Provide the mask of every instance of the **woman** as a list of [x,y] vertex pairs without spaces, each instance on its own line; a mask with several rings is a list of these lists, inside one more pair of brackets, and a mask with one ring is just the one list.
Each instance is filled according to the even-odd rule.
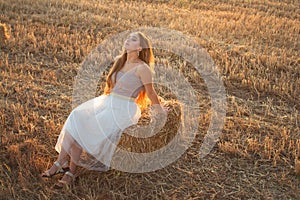
[[[58,157],[53,166],[42,174],[42,177],[51,177],[56,174],[66,172],[60,181],[55,184],[55,188],[62,188],[65,184],[70,184],[75,177],[77,165],[85,168],[102,171],[108,170],[114,151],[124,129],[132,125],[137,123],[141,115],[141,108],[144,108],[151,102],[153,108],[160,113],[166,114],[165,108],[161,106],[152,82],[152,69],[150,68],[154,63],[154,58],[151,45],[148,38],[142,32],[136,32],[130,34],[124,43],[124,53],[116,60],[107,77],[106,84],[103,95],[90,100],[82,104],[73,110],[66,121],[57,141],[55,148],[59,153]],[[70,164],[68,167],[68,157],[70,157]]]

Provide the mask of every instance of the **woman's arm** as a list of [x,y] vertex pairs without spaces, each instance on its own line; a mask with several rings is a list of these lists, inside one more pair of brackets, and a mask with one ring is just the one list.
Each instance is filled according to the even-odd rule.
[[157,94],[154,88],[153,83],[152,73],[150,69],[147,65],[146,65],[139,67],[138,73],[145,88],[146,93],[151,102],[152,111],[154,111],[154,113],[162,113],[166,116],[166,112],[170,109],[169,108],[161,105]]
[[160,104],[160,102],[157,94],[154,88],[152,83],[147,83],[149,84],[144,84],[145,90],[147,95],[150,100],[152,105],[159,104]]
[[151,120],[149,126],[152,127],[151,132],[156,133],[163,128],[167,120],[167,115],[168,107],[166,107],[161,105],[157,94],[154,88],[153,83],[152,73],[149,67],[147,66],[142,66],[139,74],[145,88],[146,93],[148,97],[151,101],[151,108],[150,112],[151,116]]
[[143,66],[139,68],[138,73],[145,88],[146,93],[151,102],[152,105],[158,104],[160,105],[159,99],[157,94],[155,90],[153,85],[153,81],[152,74],[149,67],[147,66]]

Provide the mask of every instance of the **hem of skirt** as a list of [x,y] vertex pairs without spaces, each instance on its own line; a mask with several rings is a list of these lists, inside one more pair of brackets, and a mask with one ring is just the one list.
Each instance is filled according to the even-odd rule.
[[[72,145],[69,145],[69,148],[65,148],[62,144],[61,142],[58,146],[58,144],[55,145],[55,149],[59,154],[64,148],[64,150],[68,155],[71,159],[72,157],[70,150],[71,146],[74,145],[79,145],[85,153],[85,154],[94,157],[87,160],[83,159],[82,158],[75,162],[76,165],[80,167],[82,167],[89,170],[98,171],[108,171],[110,168],[110,164],[108,165],[105,164],[99,160],[91,153],[85,147],[85,146],[80,145],[80,144],[77,140],[71,133],[73,131],[66,129],[62,131],[64,131],[64,134],[68,134],[72,139],[73,140]],[[78,144],[73,144],[76,143]]]

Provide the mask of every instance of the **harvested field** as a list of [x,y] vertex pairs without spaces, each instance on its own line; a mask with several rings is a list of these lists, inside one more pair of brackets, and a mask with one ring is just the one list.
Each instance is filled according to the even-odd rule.
[[[300,199],[300,108],[300,2],[293,0],[217,0],[213,1],[171,0],[140,1],[72,0],[8,0],[0,0],[0,131],[0,199],[166,199]],[[196,92],[201,112],[198,120],[199,126],[192,144],[177,161],[159,170],[145,173],[130,173],[112,169],[106,172],[80,170],[80,176],[72,187],[59,191],[50,188],[61,176],[45,180],[38,176],[55,161],[57,154],[54,148],[59,133],[68,115],[72,111],[73,85],[79,68],[89,54],[107,38],[121,32],[146,26],[165,28],[179,31],[196,39],[197,43],[206,49],[214,61],[222,77],[226,91],[227,103],[226,117],[221,137],[210,153],[203,159],[199,159],[198,154],[210,122],[210,101],[205,84],[202,79],[193,75],[193,66],[187,64],[178,56],[171,55],[158,51],[154,52],[158,62],[163,62],[182,72],[190,82]],[[152,151],[168,143],[178,128],[182,115],[180,103],[167,89],[158,85],[156,90],[172,107],[167,124],[157,138],[137,139],[124,134],[119,145],[133,152],[147,152]],[[99,79],[98,95],[103,89],[103,79]],[[143,119],[148,120],[146,112]]]

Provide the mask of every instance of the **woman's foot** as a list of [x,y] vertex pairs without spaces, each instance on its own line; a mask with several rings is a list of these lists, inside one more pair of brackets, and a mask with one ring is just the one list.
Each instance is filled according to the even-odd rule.
[[49,178],[55,175],[60,173],[64,173],[68,171],[69,169],[68,165],[68,161],[64,162],[64,164],[62,165],[57,161],[55,161],[51,168],[48,170],[42,173],[41,177],[45,178]]
[[61,189],[65,186],[69,186],[75,179],[76,178],[74,174],[69,171],[67,171],[64,175],[61,180],[60,180],[54,185],[54,189]]

